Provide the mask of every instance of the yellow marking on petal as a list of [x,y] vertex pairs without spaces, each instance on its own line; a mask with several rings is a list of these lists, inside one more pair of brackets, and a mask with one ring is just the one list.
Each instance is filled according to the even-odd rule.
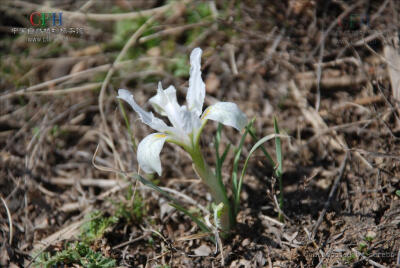
[[211,109],[212,108],[208,108],[203,114],[201,117],[201,119],[204,119],[209,113]]
[[155,134],[154,137],[159,138],[163,138],[167,136],[166,134]]

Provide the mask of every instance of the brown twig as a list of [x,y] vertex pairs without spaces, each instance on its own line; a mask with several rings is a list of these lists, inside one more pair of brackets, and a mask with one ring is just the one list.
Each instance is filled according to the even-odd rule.
[[148,232],[138,237],[125,242],[121,243],[117,245],[112,248],[114,250],[125,246],[136,242],[145,238],[151,233]]
[[[135,19],[140,17],[153,16],[163,13],[170,9],[176,3],[172,2],[163,6],[151,9],[141,11],[124,13],[109,14],[87,13],[68,11],[56,8],[47,7],[45,8],[46,12],[61,12],[69,16],[73,16],[79,19],[83,19],[99,21],[118,21],[126,19]],[[41,10],[43,9],[43,5],[34,4],[23,1],[16,0],[9,3],[19,7],[26,7],[32,9],[32,8]],[[183,2],[187,4],[188,0],[185,0]]]
[[119,184],[119,182],[114,180],[105,179],[87,178],[53,178],[49,180],[50,183],[58,185],[73,185],[76,183],[82,184],[80,185],[85,186],[94,187],[105,188],[110,188],[115,186]]
[[139,39],[139,43],[144,43],[150,40],[168,35],[176,35],[181,33],[186,30],[198,27],[206,26],[211,24],[213,22],[209,21],[201,21],[203,22],[199,22],[180,26],[171,28],[146,36],[142,37]]

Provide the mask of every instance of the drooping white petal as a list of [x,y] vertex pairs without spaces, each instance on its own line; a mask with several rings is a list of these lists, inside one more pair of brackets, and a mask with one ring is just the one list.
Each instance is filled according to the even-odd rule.
[[201,118],[203,121],[209,119],[217,121],[221,123],[235,128],[240,131],[246,126],[247,122],[247,117],[239,108],[235,103],[227,102],[220,102],[208,107],[204,112]]
[[130,104],[133,109],[139,116],[142,121],[149,126],[154,129],[158,131],[163,132],[169,129],[169,128],[161,119],[154,117],[153,113],[145,111],[135,102],[132,94],[127,90],[123,89],[119,89],[117,98],[123,99],[125,101]]
[[188,105],[188,109],[194,112],[197,116],[201,116],[205,95],[205,85],[201,77],[201,58],[202,50],[199,48],[195,48],[192,52],[190,56],[190,62],[191,66],[190,71],[189,86],[186,99]]
[[158,112],[162,115],[167,116],[172,125],[176,128],[182,129],[182,117],[180,111],[180,107],[177,101],[176,90],[173,86],[169,86],[167,89],[163,90],[161,83],[158,84],[157,94],[150,99],[149,101],[157,112]]
[[147,136],[139,143],[137,151],[137,159],[140,167],[144,172],[148,173],[152,173],[156,172],[157,174],[161,176],[162,170],[160,158],[160,153],[167,137],[167,135],[162,133],[154,133]]

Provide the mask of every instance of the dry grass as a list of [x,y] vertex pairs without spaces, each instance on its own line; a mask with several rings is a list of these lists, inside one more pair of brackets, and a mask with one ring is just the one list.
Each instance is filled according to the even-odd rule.
[[[28,42],[28,35],[10,33],[13,27],[29,27],[28,15],[34,10],[53,10],[43,4],[32,4],[25,1],[5,1],[0,8],[4,13],[1,26],[0,101],[0,208],[0,266],[31,266],[39,251],[60,252],[68,242],[80,240],[80,228],[85,222],[84,216],[95,210],[104,212],[103,218],[119,214],[118,223],[112,224],[102,236],[90,244],[91,249],[105,257],[115,259],[118,266],[151,267],[166,265],[173,267],[242,267],[330,267],[338,265],[393,267],[400,262],[399,244],[400,200],[395,191],[400,189],[399,148],[399,75],[398,5],[396,1],[333,1],[324,3],[307,0],[292,0],[287,3],[260,1],[103,1],[89,1],[84,5],[79,1],[63,1],[51,3],[56,10],[63,11],[64,26],[85,28],[84,35],[37,44]],[[273,116],[277,117],[281,130],[294,138],[284,142],[284,223],[277,221],[279,206],[275,205],[278,185],[272,175],[273,171],[260,151],[252,158],[244,183],[238,226],[220,249],[204,237],[190,220],[170,207],[167,201],[153,191],[110,170],[138,171],[134,147],[149,131],[127,107],[120,106],[115,97],[118,88],[126,88],[134,92],[137,102],[149,109],[145,102],[155,93],[157,81],[177,86],[179,101],[186,95],[189,52],[196,46],[203,48],[203,76],[207,90],[206,105],[221,100],[235,101],[249,118],[256,117],[255,128],[260,137],[273,133]],[[206,210],[209,202],[205,187],[197,180],[188,157],[181,149],[167,144],[161,156],[164,170],[163,176],[150,178],[194,210]],[[214,160],[212,144],[216,126],[209,122],[202,141],[205,155],[211,166]],[[224,129],[222,141],[237,144],[239,136],[234,130]],[[226,164],[223,176],[228,180],[232,167]],[[254,142],[246,139],[244,157]],[[97,170],[91,162],[97,147],[94,163],[105,168]],[[368,14],[368,20],[360,21],[359,14]],[[272,143],[265,143],[266,148],[273,150]],[[227,163],[234,157],[229,153]]]

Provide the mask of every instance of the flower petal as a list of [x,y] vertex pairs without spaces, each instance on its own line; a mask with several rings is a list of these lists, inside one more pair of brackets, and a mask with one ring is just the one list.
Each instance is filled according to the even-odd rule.
[[192,133],[201,127],[201,121],[198,115],[197,115],[192,111],[188,110],[186,106],[181,106],[180,109],[180,111],[182,119],[182,125],[183,129],[187,134]]
[[241,111],[235,103],[227,102],[220,102],[208,107],[204,112],[201,118],[203,121],[209,119],[217,121],[221,123],[235,128],[240,131],[246,126],[247,122],[247,118],[245,114]]
[[176,128],[182,129],[182,117],[180,111],[180,107],[177,101],[176,90],[173,86],[169,86],[167,89],[163,90],[161,83],[158,84],[157,94],[150,99],[149,101],[152,105],[154,109],[162,115],[167,116],[172,125]]
[[202,50],[199,48],[195,48],[192,52],[190,56],[190,62],[191,66],[190,71],[189,86],[186,99],[188,105],[188,109],[194,112],[197,116],[201,116],[205,95],[205,85],[201,77],[201,58]]
[[137,158],[139,165],[144,172],[148,173],[152,173],[157,172],[157,174],[161,176],[162,171],[160,159],[160,153],[163,146],[167,138],[167,135],[162,133],[154,133],[147,136],[139,143],[137,151]]
[[123,89],[119,89],[117,98],[123,99],[125,101],[130,104],[133,109],[139,116],[143,123],[158,131],[163,132],[169,129],[169,128],[161,119],[154,117],[154,115],[150,112],[148,112],[144,110],[135,102],[132,94],[127,90]]

